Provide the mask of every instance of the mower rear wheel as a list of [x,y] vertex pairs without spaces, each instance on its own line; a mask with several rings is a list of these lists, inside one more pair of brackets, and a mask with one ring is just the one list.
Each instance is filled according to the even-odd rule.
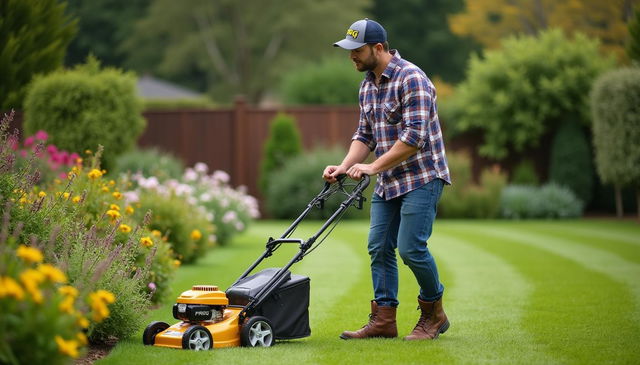
[[168,323],[158,321],[154,321],[149,324],[145,329],[143,333],[143,345],[154,345],[156,335],[170,327]]
[[274,343],[274,333],[273,328],[270,322],[267,318],[260,316],[256,316],[248,319],[243,325],[241,331],[241,341],[243,346],[250,347],[271,347]]
[[210,350],[213,346],[213,340],[209,330],[205,327],[198,325],[196,325],[189,328],[188,330],[184,332],[182,339],[182,345],[183,349],[188,349],[196,351],[205,350]]

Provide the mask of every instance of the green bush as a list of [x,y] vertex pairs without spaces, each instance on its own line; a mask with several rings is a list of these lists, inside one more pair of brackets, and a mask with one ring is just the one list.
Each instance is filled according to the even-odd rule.
[[155,176],[161,181],[169,179],[179,179],[184,171],[184,164],[180,159],[169,153],[160,150],[155,148],[140,149],[136,148],[124,153],[117,157],[114,167],[109,173],[113,176],[118,176],[125,173],[140,173],[144,176]]
[[531,160],[525,159],[518,164],[515,168],[512,173],[511,180],[511,184],[516,185],[530,185],[537,186],[540,180],[537,174],[534,166]]
[[50,133],[50,142],[60,148],[71,151],[95,150],[100,144],[105,147],[102,163],[103,167],[108,169],[112,167],[117,156],[132,148],[145,127],[145,121],[141,115],[141,105],[136,96],[134,75],[110,68],[101,69],[98,60],[89,57],[87,64],[78,66],[74,69],[55,72],[35,79],[29,89],[24,105],[25,117],[24,127],[27,134],[32,134],[39,130],[44,130]]
[[300,134],[293,117],[283,113],[278,113],[271,123],[269,134],[263,148],[263,158],[261,162],[260,169],[259,187],[264,194],[266,192],[270,181],[269,176],[275,171],[282,168],[287,160],[299,155],[302,150]]
[[622,214],[620,189],[626,186],[637,188],[640,184],[640,129],[640,67],[615,70],[603,75],[595,82],[591,95],[593,120],[593,135],[595,150],[595,160],[598,174],[603,183],[614,185],[617,191],[616,204],[618,208],[618,215]]
[[452,180],[452,186],[446,186],[438,206],[438,213],[440,217],[449,218],[496,218],[499,214],[499,198],[503,187],[506,183],[506,176],[497,167],[484,170],[481,174],[479,185],[474,184],[472,177],[471,165],[471,161],[468,155],[464,153],[448,152],[447,157],[448,163]]
[[[265,201],[267,208],[274,218],[291,219],[298,217],[313,197],[321,191],[324,185],[324,181],[321,176],[325,166],[338,164],[345,157],[345,150],[339,147],[328,149],[320,147],[287,161],[282,169],[273,172],[270,178],[274,183],[270,184],[265,195]],[[326,219],[338,208],[344,197],[337,194],[326,202],[323,209],[315,209],[308,215],[309,219]],[[374,182],[373,180],[363,195],[368,199],[362,211],[351,209],[345,214],[345,218],[358,218],[367,217],[369,212],[369,202]]]
[[570,189],[561,186],[551,182],[540,187],[511,185],[504,188],[501,198],[501,213],[503,218],[514,219],[551,218],[573,218],[582,216],[583,204]]
[[552,143],[549,170],[549,180],[572,190],[577,197],[583,202],[585,206],[589,204],[592,197],[594,186],[594,171],[591,148],[583,127],[574,122],[566,122],[561,124],[555,135]]
[[34,75],[48,73],[62,66],[67,47],[76,33],[76,20],[65,14],[66,2],[55,0],[4,0],[0,5],[0,81],[0,110],[21,109],[27,90],[28,85]]
[[614,63],[612,58],[603,58],[595,41],[579,35],[570,40],[559,29],[541,32],[537,37],[526,36],[507,38],[500,49],[486,51],[484,58],[475,57],[471,59],[466,80],[458,86],[452,100],[450,118],[456,121],[454,126],[460,131],[481,130],[485,139],[479,151],[481,155],[498,159],[505,158],[511,151],[520,152],[537,145],[541,136],[561,122],[570,120],[588,124],[590,119],[588,101],[588,93],[595,78]]
[[351,62],[344,57],[325,58],[319,62],[312,63],[290,71],[283,80],[281,87],[281,92],[284,102],[288,104],[346,104],[350,105],[357,104],[359,87],[364,75],[356,71]]

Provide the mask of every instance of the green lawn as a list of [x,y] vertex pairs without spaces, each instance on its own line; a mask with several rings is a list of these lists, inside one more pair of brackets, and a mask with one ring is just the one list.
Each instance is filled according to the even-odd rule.
[[[445,307],[452,327],[436,341],[405,342],[400,339],[341,340],[337,337],[344,329],[357,329],[367,321],[371,292],[366,245],[368,222],[342,222],[320,248],[292,268],[292,272],[311,277],[311,302],[310,309],[312,336],[306,339],[279,343],[268,349],[231,348],[200,352],[144,347],[141,342],[142,327],[134,339],[124,340],[99,364],[299,364],[333,364],[520,363],[625,364],[640,363],[640,227],[638,223],[591,220],[519,222],[499,221],[456,221],[438,220],[429,246],[438,263],[445,290]],[[175,295],[195,284],[216,284],[226,289],[261,252],[268,237],[280,235],[290,222],[258,222],[229,246],[213,250],[196,265],[181,268],[174,286]],[[417,286],[409,270],[401,264],[398,323],[401,337],[410,332],[418,316],[416,305]],[[169,303],[148,315],[150,320],[162,320],[174,324]],[[318,228],[317,223],[304,223],[293,236],[305,238]],[[270,259],[268,266],[279,266],[294,254],[289,250]]]

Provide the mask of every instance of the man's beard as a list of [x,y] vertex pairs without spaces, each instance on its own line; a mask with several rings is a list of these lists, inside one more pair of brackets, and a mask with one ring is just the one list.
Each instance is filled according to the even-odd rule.
[[377,59],[375,58],[373,54],[371,54],[367,59],[363,60],[360,62],[355,63],[357,70],[361,72],[372,71],[377,67],[378,63]]

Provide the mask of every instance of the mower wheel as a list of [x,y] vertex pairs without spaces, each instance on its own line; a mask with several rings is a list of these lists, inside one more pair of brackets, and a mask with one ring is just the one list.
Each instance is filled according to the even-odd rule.
[[256,317],[251,317],[242,325],[241,334],[241,341],[243,346],[250,347],[271,347],[274,343],[274,333],[273,328],[270,322],[267,318],[260,316],[254,316]]
[[145,329],[143,333],[143,345],[154,345],[156,335],[170,327],[168,323],[158,321],[154,321],[149,324]]
[[187,331],[184,332],[182,339],[182,345],[183,349],[195,350],[196,351],[205,350],[209,350],[213,348],[213,340],[209,330],[205,327],[198,325],[190,327]]

